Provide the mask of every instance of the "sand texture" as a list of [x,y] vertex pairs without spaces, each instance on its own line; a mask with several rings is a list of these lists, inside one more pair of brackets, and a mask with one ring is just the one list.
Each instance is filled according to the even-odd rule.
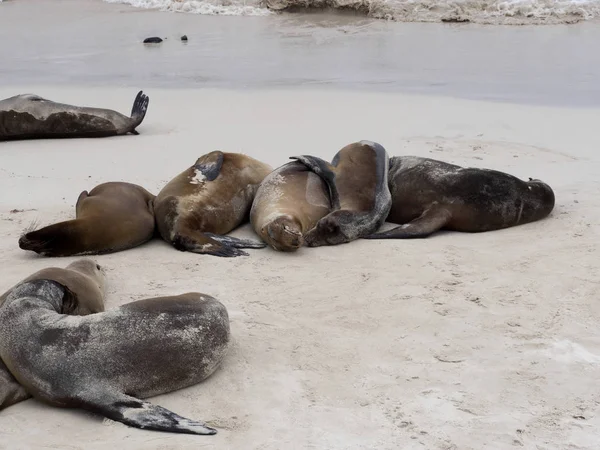
[[[79,410],[61,410],[30,400],[0,412],[0,448],[257,449],[506,449],[594,449],[600,441],[600,352],[598,288],[599,284],[600,160],[599,110],[518,106],[428,97],[310,90],[282,91],[171,90],[147,89],[151,104],[139,135],[90,140],[67,140],[0,143],[0,255],[2,291],[38,269],[54,265],[64,267],[75,258],[44,259],[17,248],[18,235],[35,219],[42,225],[72,217],[79,192],[106,181],[138,182],[154,193],[202,154],[215,150],[243,152],[278,167],[291,155],[309,153],[329,159],[346,143],[366,138],[382,143],[391,155],[421,155],[464,165],[502,170],[520,177],[542,178],[555,189],[557,205],[550,217],[539,222],[484,234],[440,233],[428,239],[400,241],[359,241],[335,247],[304,248],[291,255],[269,249],[249,250],[250,256],[229,259],[179,252],[158,240],[128,251],[97,257],[108,275],[107,308],[142,298],[196,291],[212,295],[228,306],[234,343],[220,370],[202,384],[150,400],[189,418],[204,420],[220,430],[215,437],[187,436],[137,430]],[[32,92],[63,102],[107,107],[129,112],[136,89],[30,87],[0,89],[1,98],[21,92]],[[247,224],[233,235],[250,237],[255,235]]]

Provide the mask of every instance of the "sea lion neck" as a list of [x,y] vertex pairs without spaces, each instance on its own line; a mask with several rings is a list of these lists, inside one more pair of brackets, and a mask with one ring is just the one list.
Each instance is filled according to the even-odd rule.
[[7,298],[4,304],[5,307],[14,302],[33,298],[40,307],[50,309],[62,315],[64,308],[69,306],[64,303],[66,291],[64,287],[55,281],[47,280],[34,280],[22,284],[16,287]]

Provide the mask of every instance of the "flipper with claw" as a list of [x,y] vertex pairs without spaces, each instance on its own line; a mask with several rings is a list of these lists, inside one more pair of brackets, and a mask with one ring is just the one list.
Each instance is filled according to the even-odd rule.
[[340,202],[339,195],[335,181],[335,167],[320,158],[308,155],[303,155],[301,156],[292,156],[290,159],[296,160],[303,164],[314,173],[322,178],[328,186],[332,205],[332,210],[334,211],[340,209]]
[[213,151],[199,158],[195,163],[194,168],[204,176],[207,181],[212,181],[216,179],[220,172],[223,164],[224,158],[223,152],[219,151]]
[[387,231],[364,236],[363,239],[400,239],[425,238],[444,227],[451,220],[451,213],[445,208],[434,205],[423,212],[421,216],[406,224],[397,227]]
[[82,408],[102,415],[112,420],[117,421],[136,428],[150,430],[199,435],[214,435],[218,431],[203,423],[185,418],[169,410],[121,393],[109,392],[99,393],[88,399],[83,396],[77,399]]

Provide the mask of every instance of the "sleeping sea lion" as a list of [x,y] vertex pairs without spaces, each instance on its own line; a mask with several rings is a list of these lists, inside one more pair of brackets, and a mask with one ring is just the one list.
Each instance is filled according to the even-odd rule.
[[256,233],[269,245],[276,250],[285,251],[294,251],[303,245],[305,233],[314,227],[320,219],[330,212],[331,207],[327,186],[323,180],[309,169],[302,163],[294,161],[284,165],[275,170],[264,179],[257,191],[250,214],[250,221]]
[[369,141],[361,141],[345,146],[336,154],[331,164],[317,157],[305,155],[291,158],[300,161],[325,180],[329,188],[332,206],[332,212],[320,219],[316,226],[305,235],[306,245],[313,247],[327,245],[334,245],[349,242],[374,232],[383,224],[391,207],[391,197],[388,185],[388,154],[381,144]]
[[177,176],[166,185],[157,196],[154,205],[155,216],[158,230],[163,239],[172,244],[177,250],[227,257],[247,255],[241,248],[264,248],[266,244],[250,240],[224,236],[247,220],[256,191],[263,180],[271,171],[271,167],[246,155],[215,151],[198,158],[196,163]]
[[201,435],[215,434],[216,430],[200,422],[184,418],[162,407],[140,400],[194,385],[211,375],[220,364],[226,353],[230,337],[230,328],[227,309],[213,297],[197,293],[189,293],[177,296],[145,299],[103,312],[84,316],[73,316],[68,292],[61,284],[48,280],[36,280],[21,284],[12,290],[0,309],[0,356],[16,380],[37,399],[58,407],[82,408],[137,428]]
[[138,246],[152,239],[155,233],[155,223],[152,203],[155,196],[142,187],[134,184],[122,182],[109,182],[98,185],[89,192],[84,191],[80,194],[76,204],[76,219],[57,223],[34,231],[27,231],[19,240],[19,248],[26,250],[30,250],[45,256],[63,256],[101,254],[116,252]]
[[140,91],[137,95],[132,108],[131,118],[112,110],[90,107],[82,107],[58,103],[43,98],[35,94],[23,94],[8,98],[0,101],[0,141],[5,140],[37,139],[44,138],[68,138],[101,137],[120,135],[131,133],[135,135],[139,134],[136,129],[144,119],[149,102],[149,98]]
[[[63,268],[52,267],[43,269],[31,275],[11,288],[0,297],[0,309],[8,296],[19,286],[25,283],[38,280],[50,280],[57,283],[63,287],[65,293],[63,303],[70,314],[79,315],[86,315],[104,311],[104,293],[105,285],[104,274],[100,266],[92,260],[86,259],[80,259]],[[32,397],[19,382],[12,375],[0,357],[0,410],[11,405]]]
[[506,173],[488,169],[466,168],[436,160],[414,156],[391,157],[389,173],[389,184],[392,195],[393,204],[387,221],[403,225],[387,231],[366,236],[367,239],[393,239],[424,238],[441,229],[468,232],[481,232],[501,229],[539,220],[549,215],[555,204],[554,192],[547,184],[539,180],[530,179],[526,182]]

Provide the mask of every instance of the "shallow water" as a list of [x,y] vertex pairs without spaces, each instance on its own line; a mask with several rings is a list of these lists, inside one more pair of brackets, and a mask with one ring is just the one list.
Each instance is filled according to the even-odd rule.
[[[227,17],[161,12],[108,4],[97,0],[31,0],[3,2],[0,8],[0,82],[5,85],[54,84],[114,85],[140,87],[199,87],[264,88],[301,86],[379,90],[541,104],[600,106],[600,57],[596,46],[600,39],[600,28],[593,22],[574,25],[509,27],[466,24],[424,24],[381,21],[350,14],[288,14],[265,17]],[[157,45],[142,45],[143,38],[157,35],[167,39]],[[187,44],[180,41],[182,33],[189,37]]]

